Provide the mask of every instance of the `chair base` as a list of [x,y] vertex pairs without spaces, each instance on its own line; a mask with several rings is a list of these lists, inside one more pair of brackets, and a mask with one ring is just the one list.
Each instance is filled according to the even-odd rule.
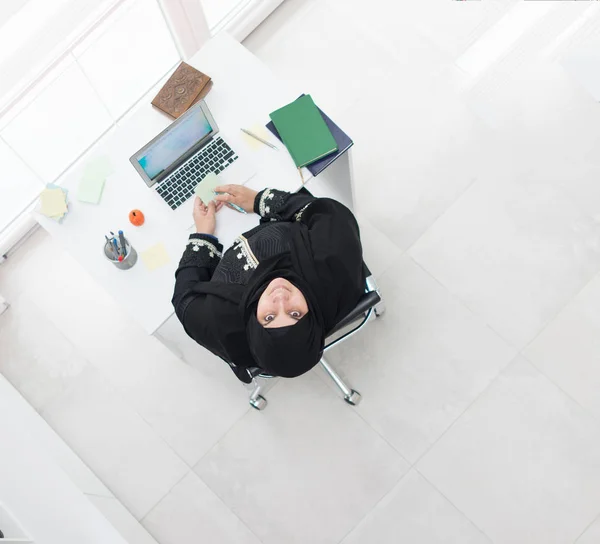
[[254,398],[250,398],[249,403],[254,409],[258,410],[262,410],[266,407],[268,403],[266,399],[261,395],[259,394]]
[[345,395],[344,397],[344,401],[348,404],[353,405],[351,406],[356,406],[361,402],[362,398],[361,394],[357,391],[352,389],[350,395]]

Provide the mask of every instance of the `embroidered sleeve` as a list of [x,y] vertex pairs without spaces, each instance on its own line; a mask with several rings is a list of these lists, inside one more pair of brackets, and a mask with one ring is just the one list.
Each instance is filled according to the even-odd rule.
[[289,193],[273,189],[265,189],[256,196],[255,203],[255,212],[259,214],[262,218],[272,220],[283,220],[279,212],[280,212]]
[[187,245],[179,264],[179,268],[193,266],[208,268],[214,270],[218,264],[222,256],[222,246],[215,237],[203,234],[191,234]]
[[254,204],[254,211],[261,216],[261,223],[272,221],[292,221],[297,220],[296,216],[311,202],[316,199],[304,188],[297,192],[293,193],[272,189],[265,189],[257,194]]

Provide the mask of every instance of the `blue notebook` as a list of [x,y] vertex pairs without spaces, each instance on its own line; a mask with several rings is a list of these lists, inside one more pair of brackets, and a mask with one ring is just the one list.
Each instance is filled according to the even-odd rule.
[[[334,138],[338,147],[338,151],[320,159],[310,164],[306,167],[311,173],[315,177],[336,160],[340,155],[348,150],[353,144],[353,142],[346,133],[345,133],[319,108],[318,108],[326,124]],[[266,126],[281,142],[282,140],[273,122],[271,120]]]

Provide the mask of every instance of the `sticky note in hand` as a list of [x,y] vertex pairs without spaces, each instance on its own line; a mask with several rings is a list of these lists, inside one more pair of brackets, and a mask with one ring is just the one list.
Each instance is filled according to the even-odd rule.
[[212,200],[214,199],[215,195],[214,191],[216,187],[220,185],[221,183],[217,175],[211,172],[205,176],[195,189],[195,194],[200,197],[204,204],[208,204]]

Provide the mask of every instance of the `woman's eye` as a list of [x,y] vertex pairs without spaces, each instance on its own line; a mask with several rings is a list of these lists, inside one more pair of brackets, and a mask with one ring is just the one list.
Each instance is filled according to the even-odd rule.
[[272,321],[275,317],[274,315],[270,314],[265,317],[265,321],[268,322]]
[[290,314],[291,316],[297,319],[298,319],[303,315],[300,312],[296,311],[291,311]]

